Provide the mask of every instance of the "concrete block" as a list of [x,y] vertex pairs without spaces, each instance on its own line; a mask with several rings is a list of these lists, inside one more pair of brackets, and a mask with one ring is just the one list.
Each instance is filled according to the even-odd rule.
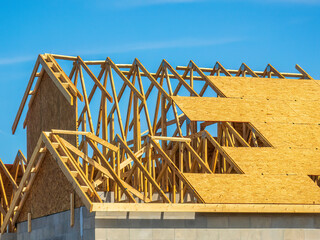
[[192,212],[164,212],[163,215],[163,219],[182,219],[195,220],[196,218],[196,214]]
[[284,232],[284,230],[282,229],[262,229],[261,232],[261,240],[283,240]]
[[273,228],[312,228],[314,225],[313,217],[312,217],[309,215],[301,215],[288,214],[284,215],[280,215],[272,217],[272,221],[271,226]]
[[162,219],[162,213],[160,212],[131,212],[128,214],[128,218],[131,219],[160,219],[158,220]]
[[0,236],[1,234],[0,238],[2,240],[17,240],[17,233],[6,233],[2,235],[1,233]]
[[302,240],[306,239],[304,237],[304,230],[300,229],[285,229],[284,232],[284,240]]
[[211,229],[199,228],[201,229],[197,229],[196,233],[197,235],[197,239],[206,240],[218,240],[219,238],[219,231],[216,229]]
[[197,218],[193,220],[184,220],[185,222],[185,227],[188,228],[206,228],[207,226],[207,218],[203,216],[197,216],[199,217],[195,217]]
[[39,229],[43,228],[47,225],[47,221],[48,217],[42,217],[40,218],[32,219],[31,223],[32,227],[32,229]]
[[95,239],[95,229],[93,228],[91,229],[85,229],[83,232],[83,239],[81,240],[90,240]]
[[320,238],[320,230],[318,229],[305,229],[304,232],[304,236],[305,238],[303,239],[308,240],[319,240]]
[[256,216],[251,216],[250,219],[250,227],[253,228],[270,228],[271,226],[271,217],[269,216],[258,216],[254,215]]
[[228,227],[231,228],[250,228],[250,217],[248,216],[243,216],[236,214],[238,215],[230,215],[228,218]]
[[174,229],[162,228],[160,229],[152,229],[152,239],[155,240],[174,240],[175,235],[175,231]]
[[316,214],[318,215],[313,216],[314,226],[313,227],[317,229],[320,229],[320,214]]
[[100,212],[96,212],[95,217],[97,219],[103,219],[101,218],[110,219],[127,219],[129,217],[129,213],[127,212],[111,212],[104,211]]
[[116,228],[121,226],[118,222],[118,220],[116,219],[95,219],[95,223],[94,224],[95,228]]
[[147,240],[152,239],[153,233],[151,228],[131,228],[130,231],[130,240]]
[[96,228],[95,231],[95,240],[129,240],[130,238],[130,232],[129,228],[114,228],[108,229],[100,228]]
[[232,229],[222,229],[218,230],[219,232],[219,240],[241,240],[241,230],[237,229],[238,230]]
[[[157,226],[157,225],[161,224],[161,220],[145,219],[139,219],[121,220],[122,219],[118,220],[119,226],[123,227],[122,226],[130,228],[151,228],[155,225]],[[154,224],[154,222],[157,222],[158,224]]]
[[[152,220],[152,227],[157,228],[169,228],[167,229],[176,228],[186,228],[186,221],[194,221],[192,220],[188,220],[180,219],[182,220],[176,219],[177,220],[171,219],[167,219],[169,220],[162,220],[158,221],[156,220]],[[190,228],[192,228],[191,226]],[[189,225],[190,227],[190,224]]]
[[26,221],[24,222],[18,223],[17,226],[17,231],[18,233],[22,233],[27,232],[27,222]]
[[207,218],[207,228],[227,228],[228,226],[228,217],[226,216],[221,216],[213,215],[215,216],[211,216]]
[[253,229],[249,228],[250,229],[241,229],[240,232],[241,230],[241,234],[240,236],[241,240],[261,240],[261,230],[257,229]]
[[84,218],[83,221],[83,229],[89,229],[94,228],[95,224],[95,219],[94,217],[90,217],[88,218]]
[[180,229],[175,229],[175,240],[197,240],[197,229],[182,229],[178,228]]
[[90,212],[86,207],[82,207],[81,206],[80,211],[82,211],[83,217],[87,218],[88,217],[94,217],[96,213],[97,212]]

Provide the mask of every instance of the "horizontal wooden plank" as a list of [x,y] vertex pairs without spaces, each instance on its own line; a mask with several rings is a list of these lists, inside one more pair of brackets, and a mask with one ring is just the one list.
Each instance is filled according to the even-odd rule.
[[101,211],[116,212],[120,211],[129,212],[191,212],[234,213],[320,213],[320,205],[316,204],[305,205],[289,204],[190,204],[186,203],[182,204],[177,203],[173,204],[159,203],[116,203],[93,203],[92,211],[96,211],[97,212]]

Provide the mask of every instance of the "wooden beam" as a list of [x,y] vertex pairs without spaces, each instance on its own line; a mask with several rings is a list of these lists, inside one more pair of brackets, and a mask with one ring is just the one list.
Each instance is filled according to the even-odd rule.
[[32,230],[32,225],[31,220],[32,222],[31,217],[31,213],[29,212],[27,216],[28,222],[28,232],[29,234]]
[[5,217],[2,225],[1,226],[1,233],[4,233],[6,228],[13,213],[17,203],[21,195],[23,189],[26,182],[29,178],[32,169],[34,164],[35,164],[38,159],[39,155],[38,155],[42,142],[42,136],[40,136],[37,143],[33,153],[29,161],[25,174],[23,175],[18,188],[11,202],[10,207]]
[[28,84],[21,102],[16,116],[12,127],[12,134],[14,134],[16,130],[18,124],[23,110],[29,95],[29,93],[33,84],[34,80],[35,77],[40,64],[39,58],[40,60],[40,54],[37,59],[33,70],[29,80]]
[[70,227],[73,227],[74,225],[74,219],[75,221],[74,216],[75,218],[74,213],[75,201],[74,197],[74,193],[72,193],[74,192],[70,193]]
[[171,202],[169,199],[154,179],[150,174],[144,167],[140,161],[139,161],[131,150],[121,138],[118,134],[116,137],[118,141],[119,141],[121,145],[129,155],[134,161],[137,165],[138,168],[143,172],[145,177],[152,183],[155,188],[163,198],[163,201],[166,202],[170,203]]
[[96,203],[93,203],[92,211],[98,212],[100,211],[107,212],[175,212],[196,212],[219,213],[295,213],[299,214],[306,213],[320,213],[320,204],[303,205],[305,204],[298,205],[300,204],[228,204],[194,204],[187,203],[183,204],[175,203],[177,204],[154,203],[146,204],[110,203],[104,203],[100,204]]
[[132,195],[129,193],[127,189],[123,184],[120,178],[121,177],[117,175],[109,163],[105,158],[98,148],[96,146],[92,141],[93,140],[88,140],[89,145],[91,146],[94,151],[98,156],[104,163],[111,176],[113,177],[114,181],[118,184],[121,189],[126,195],[128,198],[130,202],[136,202]]
[[179,178],[179,179],[183,181],[184,184],[190,188],[195,196],[199,202],[204,202],[204,201],[197,191],[196,191],[190,183],[180,171],[170,158],[167,155],[160,146],[160,145],[151,138],[149,138],[150,142],[157,151],[161,154],[163,158],[166,162],[171,168]]
[[78,61],[87,73],[93,80],[97,86],[106,96],[111,103],[113,102],[113,100],[111,96],[107,91],[106,89],[96,77],[91,71],[89,67],[84,63],[80,56],[78,56],[77,59]]
[[142,95],[135,87],[127,78],[116,65],[117,64],[114,64],[112,60],[108,57],[106,60],[106,62],[111,68],[115,70],[115,71],[125,83],[133,92],[137,94],[138,97],[142,102],[143,100],[144,99]]

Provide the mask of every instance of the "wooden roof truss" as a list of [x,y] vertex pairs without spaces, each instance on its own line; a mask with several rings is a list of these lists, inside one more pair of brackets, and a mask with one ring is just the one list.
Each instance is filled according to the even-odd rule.
[[[219,61],[211,68],[200,68],[191,60],[187,66],[179,66],[175,69],[164,59],[156,72],[152,73],[136,58],[132,64],[115,64],[109,57],[102,61],[85,61],[79,57],[45,54],[39,55],[12,128],[14,134],[24,107],[29,97],[28,107],[30,108],[44,72],[48,74],[57,87],[72,105],[78,100],[78,131],[71,131],[55,129],[49,132],[43,132],[32,156],[28,161],[21,181],[10,204],[4,205],[5,217],[1,230],[3,233],[8,224],[14,225],[44,154],[48,152],[55,158],[59,166],[73,186],[85,205],[90,209],[102,202],[98,191],[113,192],[115,203],[188,203],[205,203],[204,199],[185,176],[190,173],[213,174],[243,174],[243,171],[222,147],[242,147],[247,148],[274,147],[251,122],[210,121],[190,121],[185,113],[181,111],[173,99],[177,95],[196,97],[210,96],[227,97],[225,93],[211,80],[210,76],[269,78],[283,78],[312,79],[299,65],[295,66],[300,73],[281,73],[269,64],[264,71],[252,71],[244,62],[238,70],[225,69]],[[76,147],[62,137],[67,134],[77,135],[78,142]],[[60,66],[69,63],[69,75]],[[23,126],[28,124],[28,113]],[[37,81],[33,88],[36,77]]]

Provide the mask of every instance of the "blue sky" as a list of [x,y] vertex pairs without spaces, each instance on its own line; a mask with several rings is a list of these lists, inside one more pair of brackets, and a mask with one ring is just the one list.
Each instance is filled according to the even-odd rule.
[[19,148],[25,153],[26,140],[25,131],[20,123],[15,135],[11,135],[11,127],[32,70],[36,58],[39,53],[53,53],[69,55],[81,55],[83,59],[105,59],[108,55],[117,63],[131,63],[136,56],[148,69],[156,70],[164,57],[174,66],[187,64],[191,58],[200,66],[211,67],[218,60],[227,68],[238,68],[243,61],[254,70],[263,70],[269,62],[279,70],[285,72],[295,72],[294,65],[299,64],[314,78],[320,79],[320,0],[228,0],[224,1],[166,0],[157,0],[77,1],[1,1],[0,11],[0,102],[1,113],[0,122],[0,158],[7,163],[12,162]]

